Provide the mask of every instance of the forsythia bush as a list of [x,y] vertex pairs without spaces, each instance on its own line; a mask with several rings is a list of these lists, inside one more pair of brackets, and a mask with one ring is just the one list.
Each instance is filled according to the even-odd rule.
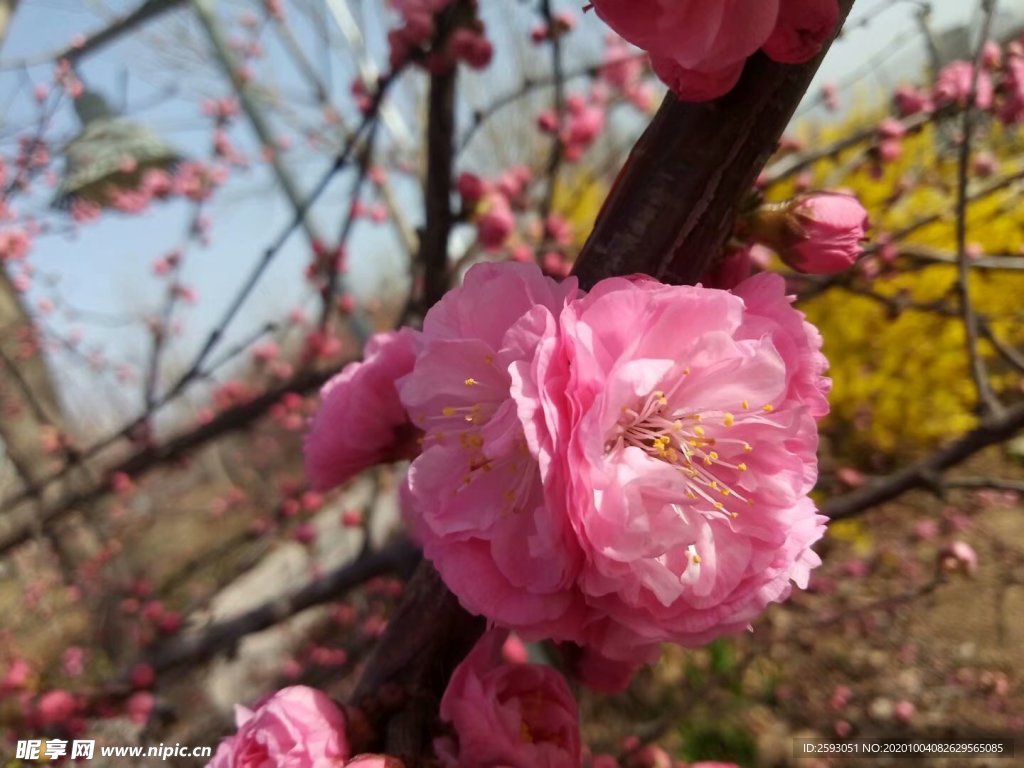
[[[916,452],[972,427],[976,423],[974,390],[965,351],[964,330],[960,317],[910,308],[897,313],[875,298],[835,289],[802,303],[801,308],[822,332],[834,382],[831,424],[852,426],[839,448]],[[847,188],[855,192],[871,214],[872,236],[884,244],[885,237],[936,213],[941,219],[920,228],[896,246],[923,246],[953,255],[956,251],[957,150],[952,141],[953,125],[931,125],[902,139],[902,156],[883,164],[856,160],[862,146],[816,163],[810,171],[811,187]],[[940,301],[955,310],[956,266],[941,264],[922,266],[903,256],[888,265],[882,252],[870,258],[866,270],[879,269],[879,274],[866,284],[871,292],[921,305]],[[1024,246],[1024,222],[1016,183],[969,204],[968,241],[970,250],[988,255],[1018,254]],[[1024,292],[1024,272],[973,270],[971,285],[975,308],[989,320],[996,337],[1016,346],[1024,342],[1020,297]],[[1017,172],[1019,136],[998,126],[980,126],[973,142],[972,155],[996,166],[992,179]],[[980,352],[992,364],[996,389],[1005,393],[1020,386],[1020,377],[1002,367],[995,349],[983,339]],[[814,138],[813,146],[824,146],[869,124],[862,114]],[[770,189],[772,199],[792,195],[793,182]],[[988,183],[973,177],[972,190]]]

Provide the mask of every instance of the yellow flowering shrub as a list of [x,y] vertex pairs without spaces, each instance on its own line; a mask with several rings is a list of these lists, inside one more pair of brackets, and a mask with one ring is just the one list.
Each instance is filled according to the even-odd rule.
[[[834,382],[831,423],[841,449],[916,453],[975,426],[976,395],[966,352],[963,324],[958,314],[955,264],[927,264],[902,256],[866,286],[871,293],[917,305],[938,302],[953,313],[944,315],[912,308],[895,311],[883,301],[842,288],[832,288],[804,302],[801,307],[822,332]],[[809,171],[810,187],[852,190],[870,212],[873,236],[898,232],[937,213],[940,219],[914,231],[898,244],[922,246],[953,256],[956,250],[957,152],[949,138],[953,125],[928,127],[904,138],[902,158],[880,167],[865,158],[863,145],[817,163]],[[1018,254],[1024,245],[1024,207],[1019,203],[1021,184],[1015,183],[969,204],[967,242],[987,254]],[[1024,272],[974,269],[971,278],[973,305],[988,320],[996,337],[1010,344],[1024,345],[1024,325],[1021,321]],[[1000,167],[990,179],[970,178],[969,195],[1024,167],[1018,135],[995,126],[982,126],[971,145],[974,153],[989,151]],[[978,349],[989,364],[997,393],[1019,392],[1020,376],[1001,362],[994,348],[983,338]],[[811,147],[824,146],[873,122],[861,115],[806,140]],[[770,199],[785,199],[795,192],[792,179],[769,190]]]

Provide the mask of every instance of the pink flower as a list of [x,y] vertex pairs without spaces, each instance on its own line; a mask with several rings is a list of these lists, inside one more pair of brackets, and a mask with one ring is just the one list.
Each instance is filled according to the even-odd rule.
[[480,177],[471,173],[465,172],[460,174],[457,180],[457,190],[465,206],[470,209],[487,193],[487,184]]
[[344,768],[404,768],[404,763],[398,758],[386,755],[372,754],[363,754],[355,757],[344,764]]
[[293,686],[276,692],[254,711],[241,706],[236,707],[237,733],[222,740],[209,766],[213,768],[333,768],[344,763],[348,756],[349,748],[345,731],[346,719],[340,708],[322,692],[303,686]]
[[16,658],[10,662],[4,677],[0,681],[0,695],[3,695],[26,688],[32,673],[31,667],[27,661],[21,658]]
[[[939,106],[955,104],[963,108],[967,106],[974,77],[974,67],[971,62],[959,60],[950,63],[939,73],[934,91],[934,101]],[[977,75],[977,86],[975,104],[980,109],[987,109],[993,105],[994,88],[991,77],[986,71],[979,71]]]
[[314,489],[325,490],[345,482],[358,473],[379,463],[395,460],[402,455],[413,432],[408,427],[409,419],[398,397],[396,381],[411,370],[415,356],[415,334],[410,330],[404,329],[398,332],[377,334],[366,344],[364,361],[349,364],[322,388],[320,406],[305,441],[306,472]]
[[796,226],[795,236],[782,243],[772,243],[789,266],[801,272],[816,274],[833,274],[851,268],[863,251],[862,244],[869,224],[867,213],[855,196],[835,193],[816,193],[799,198],[788,210]]
[[895,89],[893,96],[894,103],[898,114],[902,117],[910,116],[922,112],[929,113],[934,110],[934,104],[930,96],[924,92],[907,85],[901,85]]
[[838,17],[837,0],[677,0],[671,3],[660,0],[594,0],[593,5],[598,15],[625,39],[649,52],[655,73],[682,99],[703,100],[723,95],[735,85],[747,58],[762,46],[771,58],[786,63],[801,62],[813,57],[834,32]]
[[578,768],[582,759],[577,705],[565,680],[552,667],[524,664],[507,665],[500,662],[500,652],[505,633],[493,630],[484,636],[455,671],[441,702],[440,715],[455,730],[455,740],[439,739],[435,745],[443,765],[461,768]]
[[742,283],[733,293],[697,287],[672,287],[644,278],[607,280],[563,311],[556,345],[542,344],[532,359],[515,363],[513,391],[532,453],[537,457],[550,510],[569,519],[586,556],[577,584],[587,607],[581,642],[610,659],[639,662],[653,657],[661,640],[695,646],[748,627],[769,603],[787,598],[793,581],[803,589],[819,559],[809,548],[824,532],[824,521],[807,496],[817,478],[817,419],[828,411],[820,335],[789,305],[782,277],[764,272]]
[[127,700],[125,709],[128,716],[131,721],[139,725],[143,725],[147,723],[154,709],[156,700],[152,693],[145,691],[140,691],[131,695]]
[[32,242],[29,236],[24,230],[19,228],[0,231],[0,262],[9,261],[19,261],[24,259],[30,249]]
[[78,703],[73,694],[65,690],[53,690],[42,695],[37,703],[37,716],[42,727],[65,724],[78,710]]
[[779,5],[779,16],[774,30],[762,48],[763,52],[776,62],[794,64],[804,62],[816,55],[835,30],[838,23],[839,11],[838,4],[833,0],[782,0]]
[[506,262],[473,266],[462,286],[451,291],[427,313],[414,370],[398,384],[401,400],[416,425],[425,431],[423,453],[412,463],[402,490],[403,506],[424,547],[424,551],[466,609],[519,630],[525,639],[571,635],[581,616],[572,589],[580,554],[565,514],[546,507],[540,473],[511,394],[513,366],[552,354],[559,314],[577,292],[574,278],[560,283],[544,277],[535,265]]
[[486,251],[495,251],[501,248],[515,227],[515,218],[507,198],[500,194],[492,194],[486,198],[484,212],[477,221],[478,236],[481,244]]
[[1013,56],[1007,60],[1001,89],[1004,93],[1004,99],[999,111],[999,117],[1006,124],[1018,124],[1024,121],[1024,58]]
[[594,0],[593,5],[598,15],[626,40],[656,56],[670,58],[682,67],[707,70],[742,61],[762,46],[772,33],[778,20],[780,0],[720,0],[710,3],[705,0],[679,0],[669,3],[658,0]]
[[738,81],[743,69],[743,62],[737,62],[716,70],[694,70],[683,67],[669,57],[660,57],[651,55],[651,65],[654,73],[683,101],[705,101],[716,98],[732,90]]

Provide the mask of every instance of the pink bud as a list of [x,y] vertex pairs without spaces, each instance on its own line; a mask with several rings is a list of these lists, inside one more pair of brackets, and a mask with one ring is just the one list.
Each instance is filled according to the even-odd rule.
[[832,193],[815,193],[802,198],[790,209],[798,224],[801,236],[787,248],[780,249],[780,255],[790,266],[799,271],[814,274],[834,274],[850,268],[862,253],[861,243],[864,239],[869,224],[867,212],[857,199],[851,195]]
[[42,695],[37,704],[37,712],[40,722],[44,726],[59,725],[64,723],[75,714],[79,706],[72,694],[64,690],[55,690]]
[[913,703],[907,700],[901,700],[895,705],[894,712],[897,719],[905,723],[910,721],[916,712],[916,709]]
[[132,722],[138,725],[144,725],[148,720],[154,708],[155,702],[155,697],[149,692],[141,691],[131,695],[126,703],[126,710],[128,715]]
[[505,197],[498,195],[493,195],[490,199],[490,204],[488,209],[479,219],[477,223],[479,240],[486,251],[493,251],[500,249],[514,229],[515,223],[515,217]]
[[477,176],[471,173],[465,172],[458,177],[457,184],[457,190],[464,203],[467,207],[471,207],[484,197],[487,191],[487,184]]

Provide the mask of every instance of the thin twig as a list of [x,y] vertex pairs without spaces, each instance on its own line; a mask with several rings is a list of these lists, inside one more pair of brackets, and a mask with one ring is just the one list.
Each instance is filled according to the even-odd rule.
[[558,176],[563,159],[565,148],[563,138],[565,115],[565,77],[563,61],[562,33],[557,27],[550,0],[541,0],[541,13],[547,28],[551,49],[552,70],[554,81],[553,103],[555,115],[555,127],[545,171],[547,181],[541,204],[541,220],[545,222],[552,209],[557,188]]
[[287,595],[271,600],[237,616],[210,625],[196,631],[183,634],[152,650],[144,660],[160,673],[186,665],[198,664],[220,653],[230,651],[245,636],[271,627],[307,609],[342,597],[344,593],[375,577],[390,573],[403,572],[410,573],[419,559],[418,549],[409,540],[402,539],[379,550],[366,553]]
[[982,0],[984,19],[974,61],[967,106],[962,115],[962,133],[958,159],[958,173],[956,219],[956,238],[958,262],[958,276],[957,287],[965,332],[965,342],[972,376],[980,405],[987,414],[999,414],[1003,407],[992,388],[985,362],[978,349],[978,319],[971,300],[969,258],[967,253],[968,183],[972,139],[974,129],[979,76],[981,71],[985,44],[989,37],[997,0]]
[[941,473],[947,469],[957,465],[983,449],[1011,438],[1024,427],[1024,403],[1019,403],[1006,409],[997,417],[992,417],[950,444],[938,450],[931,455],[857,490],[828,500],[822,506],[822,513],[834,520],[856,516],[877,505],[897,497],[910,490],[917,489],[933,489],[941,487]]

